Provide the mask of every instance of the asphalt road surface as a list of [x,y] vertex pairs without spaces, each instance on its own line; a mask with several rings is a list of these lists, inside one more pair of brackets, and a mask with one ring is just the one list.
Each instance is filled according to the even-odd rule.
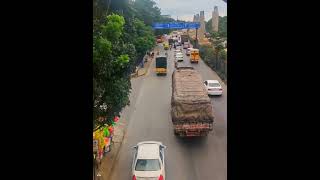
[[[127,180],[132,179],[131,174],[132,157],[133,151],[132,146],[141,141],[145,141],[149,140],[156,141],[160,141],[168,147],[165,152],[166,174],[166,180],[227,180],[227,88],[215,72],[210,69],[202,60],[197,64],[190,64],[189,57],[185,55],[184,63],[193,66],[199,71],[202,76],[203,80],[212,79],[216,79],[221,82],[224,91],[222,97],[210,97],[214,108],[215,118],[214,129],[207,137],[195,138],[189,138],[183,139],[175,136],[173,132],[173,127],[170,114],[171,88],[171,76],[174,69],[173,49],[168,51],[168,72],[167,76],[157,76],[155,73],[155,61],[153,61],[147,74],[143,78],[140,84],[141,86],[139,92],[130,108],[133,108],[129,116],[128,125],[124,140],[117,160],[111,175],[111,180]],[[182,52],[185,54],[185,50]]]

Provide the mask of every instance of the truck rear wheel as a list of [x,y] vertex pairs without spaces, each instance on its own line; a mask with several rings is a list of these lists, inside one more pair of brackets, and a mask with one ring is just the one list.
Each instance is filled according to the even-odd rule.
[[208,135],[208,132],[201,132],[200,135],[201,136],[203,137]]

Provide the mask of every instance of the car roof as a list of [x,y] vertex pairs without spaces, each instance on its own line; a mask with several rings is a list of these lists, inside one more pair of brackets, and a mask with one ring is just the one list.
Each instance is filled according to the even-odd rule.
[[219,83],[220,84],[218,80],[207,80],[208,83]]
[[155,159],[159,158],[159,144],[153,143],[148,144],[148,143],[146,144],[141,144],[138,146],[138,150],[137,157],[139,159]]

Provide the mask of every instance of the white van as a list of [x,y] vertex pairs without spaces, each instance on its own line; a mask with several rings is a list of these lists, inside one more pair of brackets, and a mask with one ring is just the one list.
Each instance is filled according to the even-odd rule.
[[190,56],[192,48],[187,48],[186,53],[187,56]]

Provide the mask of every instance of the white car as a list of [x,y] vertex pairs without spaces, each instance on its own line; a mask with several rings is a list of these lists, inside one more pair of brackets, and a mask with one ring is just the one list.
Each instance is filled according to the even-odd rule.
[[178,56],[183,56],[183,54],[180,50],[180,52],[175,53],[175,57]]
[[174,55],[176,55],[178,53],[182,53],[181,49],[175,49],[174,51]]
[[189,56],[191,52],[192,48],[187,48],[186,53],[187,56]]
[[219,81],[215,80],[208,80],[204,81],[204,84],[207,90],[209,96],[210,95],[222,95],[223,91],[221,84],[220,85]]
[[179,62],[179,61],[183,61],[184,60],[183,55],[182,53],[178,53],[175,55],[175,59]]
[[165,180],[165,161],[164,150],[166,147],[161,142],[153,141],[144,141],[137,144],[137,145],[133,147],[135,149],[132,166],[132,180]]

